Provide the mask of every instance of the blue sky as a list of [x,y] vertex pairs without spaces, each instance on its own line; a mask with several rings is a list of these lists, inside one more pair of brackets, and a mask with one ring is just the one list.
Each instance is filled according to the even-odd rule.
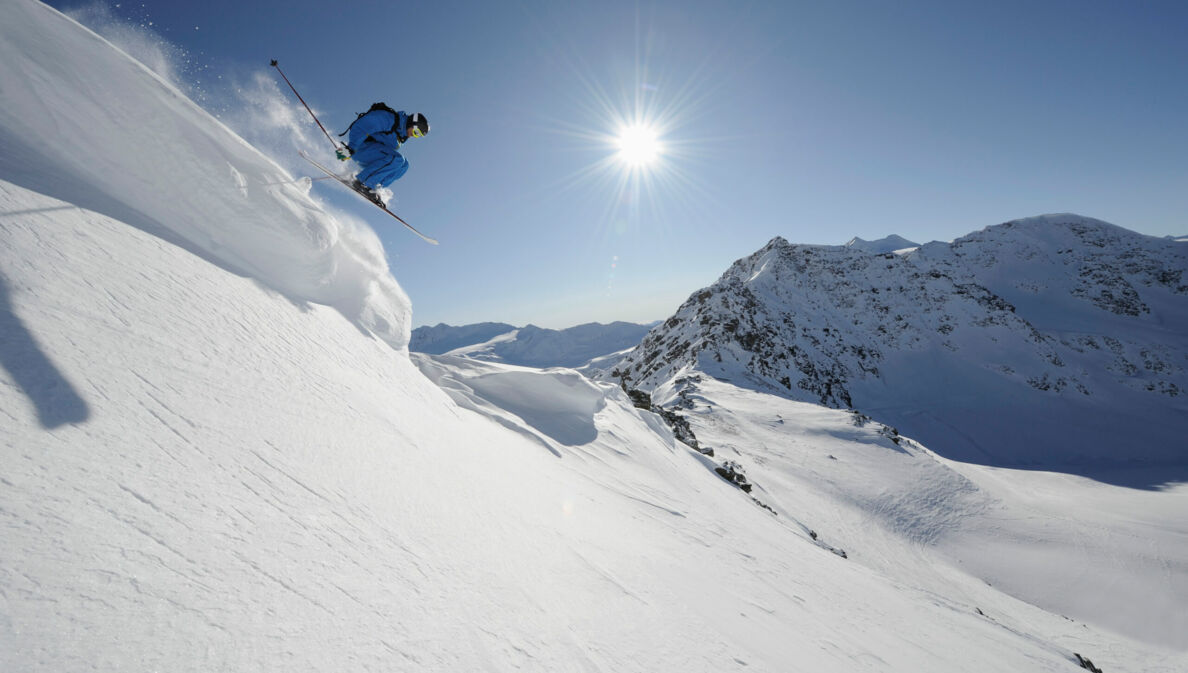
[[[592,322],[663,320],[689,295],[777,235],[796,243],[839,244],[856,235],[870,240],[895,233],[916,241],[948,240],[1009,219],[1053,212],[1077,212],[1151,235],[1188,234],[1188,3],[1178,2],[597,2],[344,2],[208,0],[201,2],[145,0],[106,5],[118,22],[166,45],[178,75],[216,113],[235,105],[233,91],[276,60],[329,128],[340,130],[376,100],[428,115],[433,133],[404,147],[412,169],[395,186],[394,210],[442,243],[431,247],[331,185],[318,185],[318,194],[372,222],[384,242],[394,274],[413,300],[414,325],[498,321],[558,328]],[[616,159],[615,137],[621,124],[641,120],[655,129],[662,151],[654,164],[631,167]],[[294,165],[292,149],[276,146],[286,165]],[[54,0],[50,5],[69,10],[87,5]]]

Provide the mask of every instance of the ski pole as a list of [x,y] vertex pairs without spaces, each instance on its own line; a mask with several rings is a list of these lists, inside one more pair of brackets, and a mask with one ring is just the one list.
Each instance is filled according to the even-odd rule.
[[323,132],[334,147],[335,151],[339,149],[338,145],[333,139],[304,100],[279,67],[277,60],[273,59],[270,64],[272,67],[276,68],[278,72],[290,87],[293,92],[319,127]]

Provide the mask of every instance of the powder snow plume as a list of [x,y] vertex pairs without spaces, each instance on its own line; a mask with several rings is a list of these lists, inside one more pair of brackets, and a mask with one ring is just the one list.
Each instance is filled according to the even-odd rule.
[[[86,38],[64,41],[62,31],[13,31],[7,31],[0,49],[0,77],[22,96],[6,95],[0,114],[0,168],[20,186],[114,217],[185,248],[237,274],[249,276],[298,303],[311,302],[333,306],[361,328],[369,330],[400,351],[408,345],[410,301],[389,272],[379,238],[361,222],[330,211],[309,196],[309,181],[299,181],[184,95],[165,78],[113,48],[107,41],[90,31],[75,32]],[[5,12],[32,14],[51,10],[20,3]],[[274,116],[278,106],[267,102],[260,109]],[[69,51],[77,57],[66,61],[58,55]],[[127,76],[112,79],[110,72],[130,72]]]

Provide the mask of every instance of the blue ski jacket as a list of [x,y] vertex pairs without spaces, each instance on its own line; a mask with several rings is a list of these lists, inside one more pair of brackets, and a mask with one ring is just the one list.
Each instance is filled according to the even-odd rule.
[[356,177],[370,188],[385,187],[401,177],[407,171],[409,164],[399,150],[403,142],[407,140],[407,127],[408,115],[403,111],[394,111],[373,106],[372,110],[358,117],[349,129],[347,145],[352,152],[352,158],[362,167]]

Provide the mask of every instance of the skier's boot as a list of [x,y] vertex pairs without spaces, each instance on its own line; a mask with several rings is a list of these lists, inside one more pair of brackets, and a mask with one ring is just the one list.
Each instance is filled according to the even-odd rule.
[[386,206],[378,193],[374,190],[364,184],[357,178],[353,180],[351,187],[356,191],[370,200],[374,203],[382,208],[386,208]]

